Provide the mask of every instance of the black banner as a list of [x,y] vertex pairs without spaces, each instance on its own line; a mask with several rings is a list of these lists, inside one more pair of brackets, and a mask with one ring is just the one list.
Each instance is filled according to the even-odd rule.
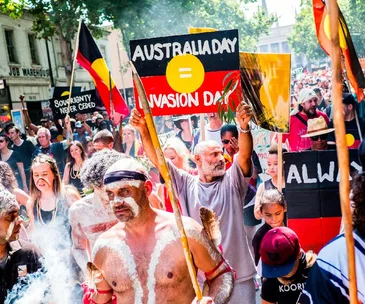
[[[69,116],[73,117],[78,113],[84,114],[82,113],[91,113],[99,109],[103,106],[100,100],[96,97],[95,90],[86,91],[73,95],[72,97]],[[64,118],[67,113],[68,107],[68,96],[63,96],[56,98],[50,99],[50,105],[53,112],[54,119],[60,119]]]
[[152,76],[165,75],[167,65],[172,58],[178,55],[191,54],[197,57],[202,63],[206,72],[216,71],[239,70],[239,51],[238,30],[223,31],[186,35],[163,37],[148,39],[134,40],[130,41],[131,57],[134,64],[138,72],[141,77],[148,76]]
[[[337,156],[336,150],[331,150],[327,151],[311,151],[284,153],[283,157],[284,161],[286,199],[288,204],[288,219],[312,218],[335,217],[341,216],[339,193],[339,174]],[[351,176],[354,176],[361,168],[358,156],[358,151],[354,149],[349,149]]]

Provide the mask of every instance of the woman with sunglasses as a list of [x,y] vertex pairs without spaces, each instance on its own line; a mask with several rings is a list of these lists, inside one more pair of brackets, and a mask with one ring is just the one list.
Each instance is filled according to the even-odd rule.
[[8,148],[8,143],[9,139],[8,138],[4,133],[0,133],[0,160],[5,162],[8,163],[12,170],[19,186],[26,192],[28,192],[27,182],[26,181],[26,177],[24,169],[24,165],[18,153]]
[[82,144],[78,141],[73,141],[68,148],[67,164],[66,164],[63,176],[63,183],[66,185],[70,184],[76,188],[83,197],[83,188],[84,188],[79,176],[84,160],[85,162],[86,156]]

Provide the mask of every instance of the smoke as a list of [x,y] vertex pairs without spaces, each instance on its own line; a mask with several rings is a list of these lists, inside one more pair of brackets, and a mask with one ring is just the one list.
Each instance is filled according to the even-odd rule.
[[53,224],[45,226],[37,226],[31,236],[31,241],[40,251],[42,255],[42,260],[43,270],[33,274],[29,275],[15,286],[9,294],[5,303],[24,304],[39,304],[43,303],[66,304],[81,303],[81,300],[77,300],[75,273],[71,250],[70,230],[68,225],[59,218]]

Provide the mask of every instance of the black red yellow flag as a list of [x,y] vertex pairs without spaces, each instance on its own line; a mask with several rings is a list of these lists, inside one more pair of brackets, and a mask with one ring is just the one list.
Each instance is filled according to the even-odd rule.
[[[355,91],[359,102],[364,99],[364,94],[362,89],[365,88],[365,78],[353,44],[350,33],[343,15],[339,9],[339,33],[340,45],[344,58],[347,77]],[[324,0],[312,0],[313,6],[314,19],[316,28],[317,37],[320,45],[325,52],[329,55],[331,54],[331,48],[328,11]]]
[[[97,46],[91,34],[86,25],[82,22],[79,35],[79,44],[76,58],[78,63],[89,72],[95,84],[95,86],[99,93],[101,99],[107,111],[111,117],[114,114],[114,124],[118,124],[121,118],[128,116],[130,111],[126,103],[114,82],[113,78],[110,79],[111,76],[108,67]],[[111,110],[110,99],[112,98],[114,113],[111,114]],[[110,83],[111,85],[111,95],[110,92]]]

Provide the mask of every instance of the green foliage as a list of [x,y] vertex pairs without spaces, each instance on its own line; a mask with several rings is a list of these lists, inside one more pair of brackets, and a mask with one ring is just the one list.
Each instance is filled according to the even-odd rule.
[[[312,0],[302,0],[301,7],[301,11],[297,16],[295,25],[293,27],[293,32],[288,38],[289,44],[292,50],[298,55],[304,55],[310,60],[317,60],[325,58],[327,56],[320,46],[316,37],[315,28],[312,5]],[[364,22],[365,14],[365,1],[359,0],[344,0],[339,1],[339,5],[348,26],[356,49],[359,57],[365,56],[365,26]]]
[[258,39],[261,34],[267,33],[270,27],[276,20],[274,16],[266,16],[260,7],[251,19],[247,17],[247,10],[245,4],[249,2],[255,2],[258,0],[245,1],[227,0],[223,1],[219,0],[188,0],[184,1],[166,0],[152,1],[154,0],[146,0],[143,6],[136,4],[124,8],[119,19],[114,23],[122,29],[125,40],[125,44],[130,45],[128,40],[172,35],[187,34],[189,27],[208,27],[215,28],[219,30],[230,29],[238,29],[240,34],[240,49],[247,51],[252,51],[256,50],[256,44]]
[[24,6],[24,2],[23,1],[5,0],[0,0],[0,12],[6,14],[15,19],[21,17]]

